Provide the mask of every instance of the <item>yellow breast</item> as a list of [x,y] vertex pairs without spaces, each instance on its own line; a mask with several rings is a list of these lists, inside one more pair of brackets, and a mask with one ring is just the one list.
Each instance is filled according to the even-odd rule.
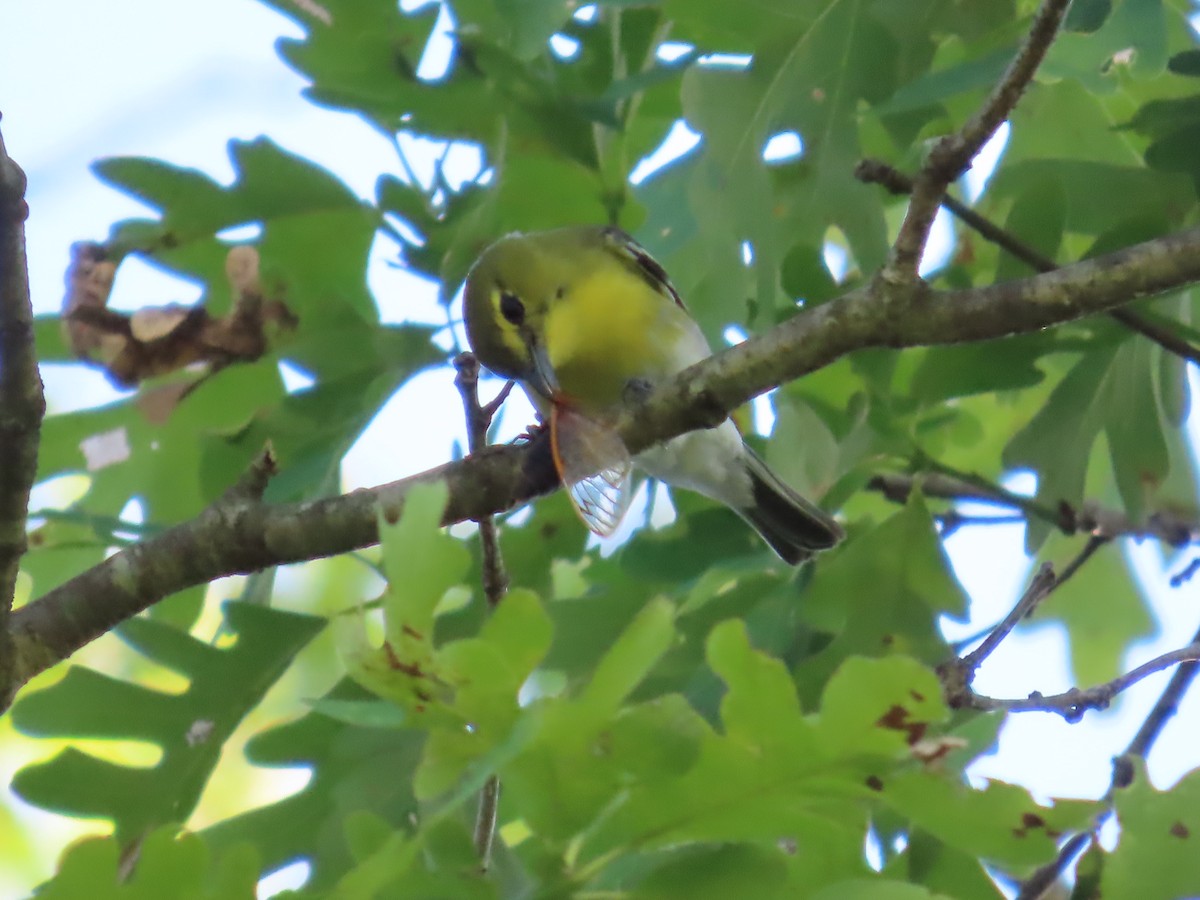
[[546,349],[562,390],[584,410],[601,411],[619,403],[628,382],[636,377],[655,381],[678,370],[676,349],[687,327],[694,327],[680,308],[634,274],[620,267],[604,267],[573,283],[548,311],[545,326]]

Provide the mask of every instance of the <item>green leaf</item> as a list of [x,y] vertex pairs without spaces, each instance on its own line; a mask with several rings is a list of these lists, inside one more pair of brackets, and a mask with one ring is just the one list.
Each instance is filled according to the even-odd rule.
[[939,405],[952,398],[1032,387],[1042,382],[1046,376],[1037,364],[1042,356],[1054,349],[1053,336],[1041,333],[980,343],[926,348],[921,354],[920,362],[913,376],[911,390],[913,396],[932,406]]
[[834,755],[843,757],[857,754],[891,756],[905,754],[912,745],[924,737],[929,726],[945,722],[948,715],[937,676],[931,669],[908,657],[892,656],[884,659],[849,658],[842,664],[826,686],[822,699],[820,728]]
[[908,655],[931,665],[944,661],[950,650],[937,634],[936,617],[945,614],[961,617],[965,614],[967,599],[952,572],[923,500],[915,492],[906,507],[867,533],[858,536],[834,554],[829,555],[806,592],[802,615],[814,628],[834,635],[823,649],[804,658],[794,670],[802,699],[813,702],[834,672],[849,655],[882,656],[892,654]]
[[[432,729],[420,766],[414,777],[414,788],[418,797],[425,800],[450,790],[468,767],[484,758],[511,735],[520,713],[520,691],[544,656],[551,640],[551,624],[536,594],[516,588],[508,593],[483,625],[477,637],[452,642],[438,649],[433,666],[442,681],[454,689],[451,726]],[[421,719],[425,711],[418,706],[414,718]]]
[[1195,851],[1194,844],[1200,834],[1200,775],[1195,771],[1188,773],[1169,791],[1158,791],[1151,784],[1143,766],[1139,766],[1138,774],[1130,786],[1117,792],[1115,806],[1121,829],[1118,846],[1105,862],[1101,882],[1102,895],[1115,897],[1132,895],[1152,900],[1174,898],[1194,895],[1200,887],[1200,856]]
[[[628,771],[657,768],[640,758],[646,751],[624,739],[615,744],[611,731],[624,701],[664,653],[673,636],[673,609],[664,599],[647,605],[631,622],[599,662],[590,681],[575,698],[547,699],[539,713],[537,732],[526,749],[501,772],[501,780],[524,817],[535,830],[549,836],[574,834],[608,803],[617,785],[628,780]],[[614,753],[614,746],[629,750],[632,761]],[[637,721],[626,727],[637,728]]]
[[[895,44],[861,3],[820,4],[808,2],[793,4],[788,21],[760,43],[748,68],[692,67],[683,78],[682,96],[687,122],[704,136],[688,192],[706,230],[736,246],[746,240],[754,247],[755,299],[766,311],[776,308],[780,270],[786,250],[798,241],[821,247],[829,225],[841,228],[861,269],[870,270],[883,260],[886,248],[880,191],[856,181],[846,161],[861,157],[857,123],[858,103],[878,99],[890,90]],[[773,176],[761,156],[769,137],[784,131],[797,131],[804,142],[804,154],[780,192],[773,189]],[[741,116],[729,116],[729,109],[745,110]]]
[[1112,0],[1076,0],[1069,8],[1063,23],[1063,31],[1090,33],[1097,31],[1104,23],[1112,11]]
[[245,846],[229,850],[214,867],[204,840],[193,834],[179,833],[175,826],[165,826],[151,831],[139,843],[132,874],[126,874],[122,848],[115,838],[91,838],[72,846],[65,855],[54,878],[40,887],[36,895],[53,900],[76,900],[82,896],[104,900],[252,900],[257,896],[258,868],[253,850]]
[[[1027,176],[1023,179],[1023,190],[1015,199],[1004,226],[1009,233],[1020,236],[1022,242],[1052,262],[1057,256],[1066,224],[1067,204],[1059,175],[1046,174],[1040,179]],[[1009,254],[1001,253],[996,273],[996,281],[1006,281],[1030,275],[1030,265]]]
[[787,865],[783,855],[774,848],[744,844],[721,846],[695,846],[686,848],[650,873],[640,884],[636,896],[654,898],[658,900],[719,900],[752,892],[754,897],[763,900],[780,900],[795,896],[793,888],[789,887]]
[[938,900],[946,895],[931,893],[923,887],[906,883],[881,879],[861,879],[851,881],[839,882],[829,886],[814,896],[814,900],[870,900]]
[[[1170,456],[1164,436],[1164,420],[1150,362],[1161,350],[1140,339],[1128,339],[1116,347],[1102,345],[1084,355],[1056,387],[1044,407],[1009,442],[1003,453],[1006,466],[1028,467],[1039,473],[1037,497],[1044,507],[1058,509],[1062,503],[1073,509],[1080,508],[1092,448],[1102,428],[1108,439],[1116,481],[1126,508],[1135,520],[1141,516],[1169,472]],[[1035,518],[1027,530],[1027,548],[1037,548],[1049,532],[1051,524]]]
[[[1033,614],[1039,626],[1048,620],[1062,622],[1070,641],[1070,664],[1074,683],[1083,686],[1098,684],[1112,679],[1125,670],[1126,653],[1131,645],[1154,634],[1155,623],[1134,573],[1119,544],[1113,544],[1099,550]],[[1081,535],[1071,538],[1052,533],[1039,555],[1039,560],[1051,561],[1059,572],[1081,551],[1086,538]],[[1104,596],[1105,616],[1095,616],[1095,599]]]
[[1200,49],[1188,49],[1175,54],[1168,59],[1168,70],[1175,74],[1194,77],[1200,77]]
[[54,686],[23,697],[13,709],[13,723],[25,734],[46,737],[82,737],[150,742],[161,748],[162,758],[154,768],[123,766],[68,748],[48,762],[25,767],[14,777],[13,788],[28,803],[74,815],[106,817],[113,820],[119,840],[125,844],[158,825],[184,820],[196,804],[226,740],[245,715],[257,705],[297,653],[323,626],[323,620],[246,604],[226,604],[227,624],[239,641],[223,651],[164,624],[143,618],[130,619],[117,631],[138,653],[190,679],[186,693],[171,695],[75,666]]
[[882,802],[946,844],[987,861],[1009,867],[1018,872],[1027,872],[1054,857],[1059,839],[1064,833],[1086,828],[1099,810],[1099,804],[1087,801],[1057,801],[1052,808],[1034,803],[1027,791],[1016,786],[994,781],[981,790],[972,789],[943,773],[910,769],[884,779],[878,795]]
[[932,891],[954,898],[980,898],[984,900],[998,900],[1005,896],[995,882],[990,878],[981,861],[974,856],[944,843],[922,829],[911,829],[907,834],[907,845],[904,852],[893,859],[880,874],[901,877],[905,880],[923,885]]
[[393,703],[383,700],[342,700],[327,698],[319,698],[308,703],[311,709],[334,720],[345,724],[371,728],[400,728],[409,724],[409,719],[404,710]]
[[709,637],[707,652],[710,665],[729,687],[721,706],[721,717],[727,736],[755,746],[782,744],[797,740],[799,734],[808,732],[808,726],[801,720],[799,703],[794,686],[784,666],[777,660],[755,651],[750,645],[744,624],[736,621],[727,621],[714,628]]
[[384,571],[389,583],[382,601],[384,616],[384,641],[378,648],[368,640],[362,613],[348,612],[337,621],[339,645],[350,675],[381,696],[396,703],[409,714],[461,722],[461,712],[451,706],[456,681],[434,644],[434,628],[438,607],[449,589],[461,583],[470,557],[462,542],[449,536],[441,527],[448,495],[448,486],[441,481],[417,485],[406,494],[399,520],[389,522],[386,510],[380,509],[379,526]]
[[[363,2],[336,0],[319,8],[339,24],[331,28],[315,8],[300,7],[284,2],[268,2],[276,11],[298,23],[306,31],[303,39],[287,38],[280,40],[279,51],[285,62],[313,82],[307,94],[318,103],[366,114],[381,130],[394,131],[406,122],[420,132],[443,133],[454,125],[471,124],[467,109],[446,109],[439,115],[429,95],[454,93],[464,106],[473,99],[472,110],[481,113],[477,125],[485,128],[491,121],[483,112],[477,91],[465,90],[460,78],[452,77],[439,93],[436,86],[417,80],[416,72],[438,17],[438,5],[428,2],[403,12],[396,5],[378,0]],[[475,128],[453,132],[453,137],[477,137]]]
[[[1041,68],[1046,77],[1076,79],[1090,91],[1101,94],[1115,90],[1121,85],[1117,72],[1126,67],[1135,77],[1148,78],[1161,74],[1166,64],[1168,39],[1168,19],[1161,0],[1131,1],[1118,4],[1099,28],[1089,33],[1065,30],[1051,46]],[[1117,53],[1127,54],[1130,61],[1122,63],[1113,60]]]
[[[1032,186],[1053,181],[1055,185],[1053,196],[1061,196],[1063,226],[1071,231],[1086,234],[1101,234],[1122,221],[1151,219],[1155,221],[1175,223],[1189,206],[1180,199],[1188,193],[1188,182],[1180,176],[1135,166],[1082,159],[1057,158],[1024,160],[1003,166],[990,184],[988,197],[996,201],[1028,196]],[[1119,211],[1105,199],[1105,195],[1123,197]],[[1022,277],[1030,272],[1028,268],[1012,270]],[[1096,184],[1104,184],[1105,191],[1096,191]],[[1024,239],[1024,232],[1015,232]],[[1038,227],[1034,221],[1029,227]]]
[[[349,812],[369,810],[396,824],[417,813],[410,778],[396,775],[415,770],[424,740],[424,733],[403,729],[365,727],[341,722],[314,711],[299,719],[254,736],[245,748],[250,763],[270,767],[311,768],[311,777],[302,789],[279,801],[224,819],[200,833],[217,851],[250,841],[261,854],[263,871],[270,871],[297,859],[306,859],[312,867],[309,885],[316,889],[328,887],[353,865],[342,822]],[[342,702],[367,702],[372,698],[351,682],[343,680],[324,699]]]

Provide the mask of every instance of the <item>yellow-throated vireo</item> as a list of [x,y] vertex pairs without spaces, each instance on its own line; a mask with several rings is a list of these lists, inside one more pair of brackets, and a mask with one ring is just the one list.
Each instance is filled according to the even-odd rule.
[[[556,460],[568,488],[579,482],[571,497],[585,519],[597,533],[611,532],[624,509],[623,484],[627,471],[615,457],[624,445],[600,424],[618,410],[632,388],[648,388],[711,355],[711,349],[660,264],[628,235],[613,227],[583,226],[506,236],[487,248],[468,275],[465,293],[465,320],[470,343],[481,363],[498,375],[519,381],[542,416],[550,422]],[[715,428],[691,432],[641,452],[635,460],[648,474],[669,484],[693,490],[732,507],[788,564],[796,564],[840,541],[844,531],[828,514],[793,491],[746,445],[732,419]],[[587,477],[601,469],[607,482],[589,483]]]

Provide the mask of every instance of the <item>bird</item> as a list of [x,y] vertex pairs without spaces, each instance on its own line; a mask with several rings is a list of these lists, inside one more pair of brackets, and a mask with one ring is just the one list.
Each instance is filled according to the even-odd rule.
[[[621,491],[628,469],[618,457],[622,443],[605,425],[634,394],[644,392],[713,353],[661,264],[628,234],[616,227],[583,225],[503,236],[485,249],[467,274],[464,291],[464,315],[468,342],[480,363],[498,376],[517,381],[550,428],[563,483],[580,483],[571,498],[586,522],[598,533],[610,532],[625,509]],[[731,508],[788,564],[797,565],[841,541],[845,532],[832,516],[794,491],[747,445],[733,420],[727,419],[717,427],[690,432],[640,452],[633,461],[650,476],[670,485],[695,491]],[[600,478],[590,483],[586,477],[601,469]]]

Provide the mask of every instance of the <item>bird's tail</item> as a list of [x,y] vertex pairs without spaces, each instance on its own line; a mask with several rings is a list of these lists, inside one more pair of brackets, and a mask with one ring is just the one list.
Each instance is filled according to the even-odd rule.
[[830,515],[792,490],[771,470],[759,456],[746,446],[744,450],[744,460],[751,479],[753,494],[753,505],[737,509],[738,513],[746,520],[784,561],[791,565],[797,565],[812,556],[815,552],[831,548],[844,537],[844,530]]

